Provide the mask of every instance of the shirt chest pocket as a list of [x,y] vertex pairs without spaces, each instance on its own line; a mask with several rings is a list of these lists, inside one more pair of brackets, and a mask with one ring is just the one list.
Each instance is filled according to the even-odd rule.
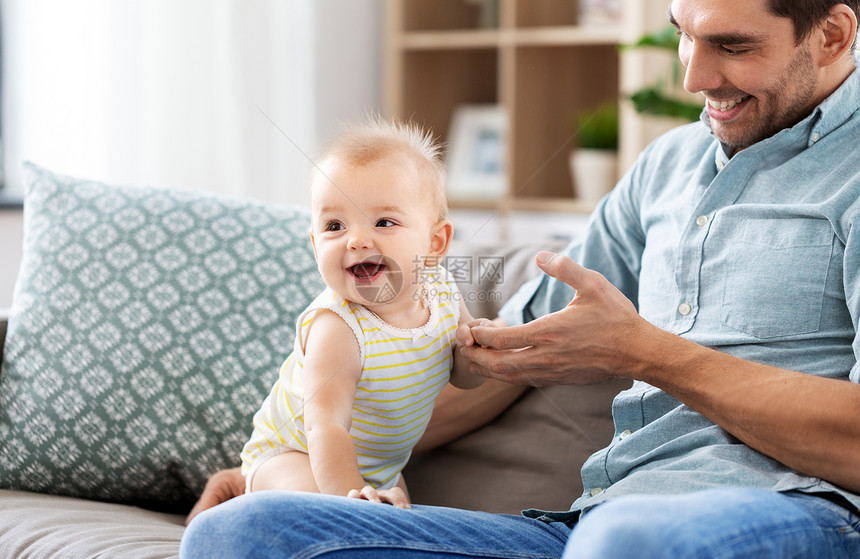
[[825,287],[833,246],[834,234],[827,220],[795,219],[751,219],[743,222],[741,233],[731,250],[725,279],[720,317],[722,324],[760,339],[766,339],[793,336],[816,332],[820,326]]

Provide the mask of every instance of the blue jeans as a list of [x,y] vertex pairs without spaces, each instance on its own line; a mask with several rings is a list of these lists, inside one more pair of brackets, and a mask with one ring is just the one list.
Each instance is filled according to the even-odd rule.
[[860,519],[828,501],[810,496],[741,489],[718,489],[677,496],[637,496],[620,498],[600,506],[584,516],[573,529],[562,523],[546,523],[525,517],[422,506],[407,510],[351,499],[303,493],[268,491],[239,497],[199,515],[189,526],[181,544],[181,558],[334,558],[366,559],[452,557],[545,558],[586,559],[590,558],[635,559],[692,557],[701,558],[799,558],[822,559],[860,557]]

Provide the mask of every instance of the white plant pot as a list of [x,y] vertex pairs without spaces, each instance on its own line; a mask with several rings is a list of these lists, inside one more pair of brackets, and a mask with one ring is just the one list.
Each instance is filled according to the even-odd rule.
[[618,155],[616,151],[595,149],[575,149],[570,154],[570,165],[575,197],[585,203],[594,204],[615,187],[617,180]]

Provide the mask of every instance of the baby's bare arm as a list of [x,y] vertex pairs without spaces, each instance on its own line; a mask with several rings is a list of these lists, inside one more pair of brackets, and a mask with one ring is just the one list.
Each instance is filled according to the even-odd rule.
[[[471,389],[481,385],[484,381],[483,377],[471,373],[469,369],[470,365],[469,360],[459,351],[460,345],[471,345],[474,341],[469,332],[469,325],[476,322],[470,314],[463,301],[460,301],[460,317],[457,335],[454,345],[453,365],[450,378],[450,383],[456,387],[462,389]],[[491,322],[485,319],[479,319],[482,324]]]
[[314,323],[308,335],[303,370],[304,392],[304,423],[311,469],[320,492],[328,494],[346,496],[351,489],[361,488],[366,484],[359,472],[354,444],[349,433],[356,387],[361,374],[360,353],[355,336],[348,325],[333,312],[321,311],[314,318]]

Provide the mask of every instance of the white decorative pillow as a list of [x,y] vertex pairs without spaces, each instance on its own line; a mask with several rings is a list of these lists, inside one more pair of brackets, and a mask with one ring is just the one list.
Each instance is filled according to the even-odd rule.
[[211,472],[238,464],[241,447],[250,432],[252,416],[277,375],[277,368],[292,345],[295,318],[322,288],[308,237],[309,217],[304,210],[184,191],[144,187],[120,187],[60,176],[31,164],[26,164],[25,251],[14,297],[0,377],[0,487],[135,503],[162,508],[188,506],[197,496]]

